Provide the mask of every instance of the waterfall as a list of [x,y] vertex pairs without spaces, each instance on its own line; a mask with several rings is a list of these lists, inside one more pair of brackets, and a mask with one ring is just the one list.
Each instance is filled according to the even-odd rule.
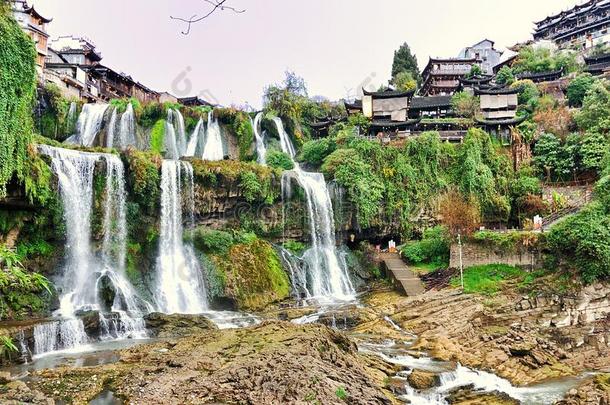
[[297,299],[311,297],[311,294],[307,288],[307,270],[306,266],[303,266],[302,260],[284,248],[279,246],[280,257],[285,268],[287,268],[289,272],[292,288],[293,296]]
[[74,130],[74,126],[76,118],[77,106],[77,105],[75,101],[71,102],[69,108],[66,118],[66,129],[69,131],[66,133],[70,133]]
[[[115,295],[111,311],[126,311],[130,317],[141,318],[142,312],[151,310],[152,306],[139,298],[135,290],[126,278],[124,272],[127,233],[126,220],[126,198],[123,163],[116,155],[82,152],[40,145],[39,150],[52,158],[52,169],[58,177],[60,193],[66,223],[67,255],[65,266],[60,284],[62,294],[58,314],[65,318],[58,322],[57,328],[62,338],[58,341],[62,348],[68,348],[67,344],[81,344],[87,340],[82,321],[76,317],[78,312],[92,310],[101,311],[105,310],[99,297],[100,288],[105,280],[111,286]],[[106,180],[103,209],[103,241],[100,258],[95,256],[91,243],[91,219],[93,204],[93,183],[96,164],[101,161],[105,162]],[[51,331],[41,331],[41,337]],[[45,347],[53,346],[45,343]]]
[[34,356],[38,356],[59,350],[73,349],[85,345],[88,341],[84,328],[83,322],[79,319],[67,319],[69,320],[54,321],[36,325],[33,332],[34,340]]
[[167,118],[165,126],[165,139],[166,157],[170,159],[178,159],[185,154],[187,146],[184,120],[182,115],[178,110],[172,109],[168,109],[167,114]]
[[132,103],[130,101],[127,106],[126,111],[122,114],[119,127],[119,132],[118,147],[123,150],[129,146],[136,146],[136,141],[135,134],[136,130],[135,115]]
[[224,150],[220,126],[217,119],[213,116],[213,111],[208,112],[208,118],[205,144],[203,150],[202,159],[205,160],[216,161],[224,159]]
[[255,143],[257,155],[257,162],[262,165],[266,165],[266,148],[263,135],[261,134],[261,130],[260,126],[263,115],[260,111],[255,117],[254,121],[252,123],[255,139]]
[[290,183],[293,179],[303,188],[306,198],[311,238],[311,248],[306,251],[303,256],[308,272],[308,292],[314,297],[326,297],[347,300],[351,299],[355,293],[353,286],[349,277],[345,263],[339,256],[335,244],[335,232],[333,208],[327,185],[322,174],[303,171],[294,159],[296,152],[294,147],[279,118],[275,116],[274,121],[280,137],[281,149],[292,158],[295,168],[289,171],[285,171],[282,177],[283,198],[290,198]]
[[95,104],[85,104],[79,117],[77,123],[77,133],[68,138],[66,142],[78,144],[89,147],[93,146],[96,137],[102,126],[105,113],[108,107],[108,104],[99,103]]
[[154,293],[159,310],[166,313],[200,313],[207,309],[207,298],[201,270],[197,259],[191,246],[183,243],[183,231],[182,194],[184,189],[189,196],[192,189],[192,166],[188,163],[175,160],[164,160],[162,166],[161,193],[161,222],[159,252],[157,260],[157,281]]
[[[196,155],[201,155],[205,141],[205,130],[203,124],[203,120],[204,119],[200,118],[196,125],[196,126],[192,133],[187,146],[186,151],[184,155],[186,157],[192,157]],[[196,152],[201,151],[200,154]]]
[[118,113],[116,108],[113,108],[113,109],[109,123],[107,127],[106,136],[106,148],[113,148],[114,146],[114,141],[116,129],[117,117]]

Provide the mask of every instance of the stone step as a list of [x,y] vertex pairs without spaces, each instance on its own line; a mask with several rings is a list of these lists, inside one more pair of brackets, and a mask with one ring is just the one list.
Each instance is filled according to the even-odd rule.
[[419,295],[425,292],[425,288],[424,285],[416,274],[411,271],[397,253],[384,253],[381,257],[385,264],[385,265],[395,281],[395,286],[399,288],[409,296]]

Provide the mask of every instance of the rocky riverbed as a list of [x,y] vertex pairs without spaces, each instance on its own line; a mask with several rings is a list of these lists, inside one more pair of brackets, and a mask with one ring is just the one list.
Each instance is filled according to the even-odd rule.
[[[570,296],[524,296],[508,291],[493,297],[467,295],[450,288],[429,291],[417,297],[404,297],[380,285],[357,302],[325,307],[274,307],[258,315],[267,321],[244,329],[220,330],[211,322],[195,316],[167,316],[155,314],[147,318],[147,327],[157,337],[155,342],[119,350],[113,363],[87,367],[63,366],[49,370],[34,371],[20,382],[6,374],[0,375],[0,403],[50,404],[65,401],[84,404],[97,397],[113,397],[133,403],[247,403],[251,404],[320,403],[389,404],[419,398],[435,398],[453,404],[497,404],[540,403],[535,398],[562,398],[558,404],[608,404],[610,391],[610,360],[607,286],[595,285]],[[460,373],[467,378],[489,378],[491,387],[508,388],[481,392],[476,383],[462,385],[445,381]],[[530,396],[529,391],[558,388],[559,395],[545,397]],[[540,383],[542,388],[515,388]],[[452,389],[438,393],[441,384]]]

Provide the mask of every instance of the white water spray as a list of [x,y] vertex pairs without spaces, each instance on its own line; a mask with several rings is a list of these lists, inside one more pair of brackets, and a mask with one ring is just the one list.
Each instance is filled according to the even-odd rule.
[[102,125],[105,113],[108,108],[108,104],[99,103],[95,104],[85,104],[80,115],[77,122],[77,133],[68,138],[66,142],[78,144],[89,147],[93,145]]
[[252,124],[255,138],[255,143],[257,155],[257,162],[262,165],[266,165],[266,153],[267,153],[263,135],[261,133],[261,129],[260,127],[263,114],[262,112],[258,112]]
[[290,156],[295,166],[293,170],[285,171],[282,177],[282,185],[283,195],[285,199],[289,198],[291,193],[290,180],[295,180],[303,189],[306,196],[312,247],[305,252],[303,259],[306,263],[308,272],[308,285],[307,292],[314,297],[347,300],[353,299],[355,292],[347,271],[345,263],[339,256],[335,244],[335,233],[333,209],[328,189],[322,174],[303,171],[294,159],[296,152],[294,147],[279,118],[275,116],[274,120],[279,136],[282,150]]
[[213,111],[208,112],[208,118],[205,144],[203,150],[202,159],[205,160],[216,161],[224,159],[224,151],[221,130],[218,120],[214,116]]
[[192,167],[189,163],[172,160],[164,160],[162,165],[161,196],[161,222],[159,252],[157,263],[157,281],[154,293],[159,311],[167,313],[201,313],[207,309],[207,296],[199,263],[191,246],[183,242],[182,192],[188,195],[192,192]]

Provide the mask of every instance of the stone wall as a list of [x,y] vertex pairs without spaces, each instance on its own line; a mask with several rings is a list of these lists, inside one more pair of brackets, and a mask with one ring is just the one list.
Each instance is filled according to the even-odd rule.
[[[464,268],[481,265],[494,264],[505,264],[514,266],[530,268],[539,266],[542,260],[540,252],[536,251],[531,251],[525,248],[519,248],[513,251],[482,244],[464,242],[462,249],[462,261]],[[450,262],[449,266],[452,268],[459,268],[460,264],[459,251],[459,244],[453,243],[450,249]]]

